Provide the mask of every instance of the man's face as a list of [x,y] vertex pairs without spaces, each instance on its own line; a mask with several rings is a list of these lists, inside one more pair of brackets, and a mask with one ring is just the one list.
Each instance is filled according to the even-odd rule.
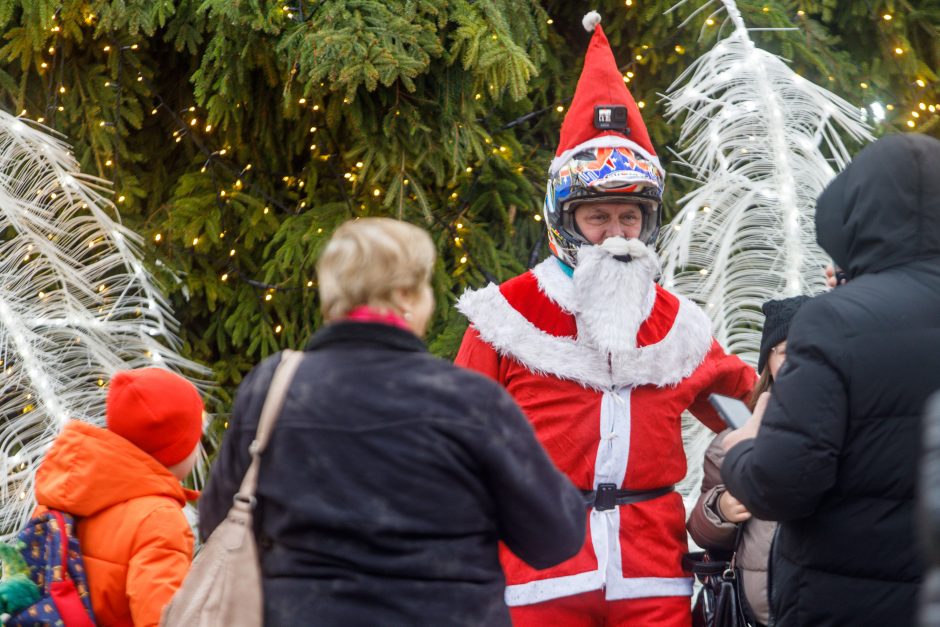
[[639,237],[643,222],[643,214],[640,205],[634,202],[610,201],[584,203],[575,208],[574,217],[575,222],[582,235],[593,244],[598,245],[608,238],[620,236],[626,239],[633,239]]

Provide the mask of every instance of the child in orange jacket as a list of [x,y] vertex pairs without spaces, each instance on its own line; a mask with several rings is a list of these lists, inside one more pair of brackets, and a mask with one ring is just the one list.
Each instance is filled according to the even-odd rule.
[[181,376],[154,367],[116,373],[111,381],[106,402],[107,430],[79,421],[68,422],[48,453],[36,474],[36,495],[39,506],[73,513],[89,582],[92,604],[99,626],[146,627],[158,625],[162,610],[182,583],[190,567],[193,551],[193,534],[181,508],[199,495],[180,485],[195,463],[202,426],[203,404],[196,388]]

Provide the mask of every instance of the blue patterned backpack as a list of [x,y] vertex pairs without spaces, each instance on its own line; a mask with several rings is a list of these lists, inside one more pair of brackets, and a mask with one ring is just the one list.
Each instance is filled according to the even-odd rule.
[[[54,626],[59,627],[94,627],[95,623],[87,578],[78,540],[74,533],[74,520],[70,514],[54,510],[48,510],[30,520],[17,537],[16,546],[22,559],[4,560],[3,578],[0,582],[0,600],[9,614],[3,625],[18,627]],[[17,608],[10,593],[15,591],[19,593],[16,597],[19,602]],[[22,594],[30,582],[35,585],[27,595]]]

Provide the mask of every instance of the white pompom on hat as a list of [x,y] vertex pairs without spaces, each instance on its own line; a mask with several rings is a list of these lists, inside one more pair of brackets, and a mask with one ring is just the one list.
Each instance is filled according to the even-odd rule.
[[593,32],[595,28],[601,21],[601,15],[596,11],[591,11],[585,15],[582,19],[582,24],[587,32]]

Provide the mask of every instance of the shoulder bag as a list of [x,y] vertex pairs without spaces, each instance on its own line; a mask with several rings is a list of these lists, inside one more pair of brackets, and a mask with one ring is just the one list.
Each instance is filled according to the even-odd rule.
[[720,555],[714,552],[704,551],[689,553],[683,557],[683,566],[692,572],[701,585],[692,610],[692,627],[750,627],[756,624],[747,608],[743,590],[740,580],[740,572],[735,563],[736,552],[742,535],[743,525],[738,526],[734,550],[727,559],[720,559],[728,554]]
[[197,556],[188,575],[180,588],[163,612],[160,625],[166,627],[219,627],[257,627],[263,624],[262,577],[253,529],[253,513],[261,455],[267,444],[274,424],[281,410],[288,387],[304,353],[289,350],[284,352],[275,372],[264,403],[254,441],[250,445],[251,462],[226,518],[213,532]]

